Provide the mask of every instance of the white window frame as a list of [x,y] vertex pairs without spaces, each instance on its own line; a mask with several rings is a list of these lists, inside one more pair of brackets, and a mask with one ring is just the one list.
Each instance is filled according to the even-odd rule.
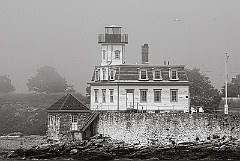
[[71,115],[72,119],[72,123],[78,123],[78,115]]
[[[148,74],[147,70],[140,70],[139,74],[139,78],[141,78],[138,80],[148,80]],[[142,78],[143,74],[141,73],[145,72],[145,78]]]
[[77,130],[78,128],[77,129],[78,123],[78,115],[74,114],[72,115],[71,116],[71,121],[72,125],[71,130]]
[[109,89],[110,95],[110,103],[113,103],[114,101],[114,89]]
[[49,119],[48,117],[49,121],[49,125],[54,125],[55,121],[56,122],[55,118],[56,120],[56,116],[54,115],[49,115]]
[[112,68],[112,70],[110,70],[110,80],[115,80],[115,72]]
[[[163,90],[159,89],[154,89],[154,102],[161,102],[161,94],[162,96],[161,91]],[[156,99],[157,97],[157,93],[159,93],[159,97],[160,98]]]
[[98,89],[94,89],[94,102],[97,103],[98,103]]
[[[170,102],[178,102],[178,89],[170,89]],[[176,91],[176,94],[173,94],[173,91],[175,93]]]
[[114,50],[115,55],[115,59],[120,59],[120,50],[116,50],[115,52]]
[[105,80],[106,80],[106,69],[104,68],[102,68],[102,77],[103,75],[102,79]]
[[106,103],[106,89],[102,89],[102,103]]
[[[170,72],[170,80],[178,80],[178,71],[176,69],[172,69]],[[176,72],[176,75],[175,76],[177,77],[173,78],[173,72]]]
[[[162,80],[161,71],[162,70],[155,70],[154,73],[154,80]],[[156,78],[156,72],[159,72],[159,78]]]
[[147,102],[147,94],[148,90],[146,89],[140,89],[140,102],[143,103]]

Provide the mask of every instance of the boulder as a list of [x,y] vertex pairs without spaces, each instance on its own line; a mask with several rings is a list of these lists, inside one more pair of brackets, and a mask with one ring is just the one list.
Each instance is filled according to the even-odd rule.
[[40,151],[49,151],[50,149],[51,144],[44,144],[40,145],[37,147],[36,148]]
[[70,152],[70,154],[76,154],[78,151],[78,149],[72,149]]
[[218,135],[214,134],[212,137],[212,139],[219,139],[221,137]]
[[40,149],[28,149],[24,151],[25,157],[28,157],[38,155],[40,155],[45,152],[38,150]]
[[52,153],[43,153],[45,154],[35,155],[27,158],[32,159],[50,159],[55,158],[60,156],[60,155]]
[[9,153],[7,157],[10,158],[23,157],[24,157],[24,150],[21,148],[18,149],[14,151],[13,150],[10,154]]
[[6,151],[0,151],[0,158],[6,158],[8,156],[8,152]]
[[102,138],[94,140],[95,145],[96,143],[100,143],[104,142],[104,139],[100,139]]
[[80,160],[84,158],[84,161],[106,161],[113,160],[114,158],[113,156],[107,153],[95,151],[91,152],[79,152],[77,156],[76,154],[73,158],[73,159],[78,160]]

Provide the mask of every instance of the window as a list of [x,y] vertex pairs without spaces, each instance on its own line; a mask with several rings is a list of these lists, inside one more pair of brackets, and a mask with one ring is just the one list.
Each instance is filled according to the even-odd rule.
[[107,51],[103,50],[103,58],[105,61],[106,57],[106,52]]
[[121,51],[117,50],[115,52],[115,59],[120,59],[120,52]]
[[114,90],[112,89],[110,89],[110,102],[113,103],[113,96]]
[[121,28],[112,28],[113,32],[113,34],[121,34]]
[[55,124],[55,116],[53,115],[49,115],[49,119],[48,117],[49,121],[50,126],[51,125]]
[[146,80],[147,78],[147,71],[143,70],[141,71],[140,72],[140,79],[142,80]]
[[95,99],[95,103],[98,103],[98,89],[94,89]]
[[78,121],[78,116],[76,115],[72,115],[72,123],[77,123]]
[[79,116],[75,115],[70,116],[73,118],[71,118],[72,120],[72,126],[71,130],[77,130],[78,121],[78,117]]
[[106,70],[104,69],[102,69],[103,79],[104,81],[106,78]]
[[171,73],[171,79],[178,79],[177,74],[177,70],[172,70]]
[[95,72],[95,81],[98,81],[99,79],[99,72],[98,68]]
[[147,102],[147,90],[140,90],[140,102]]
[[105,103],[106,101],[106,89],[102,89],[102,103]]
[[178,101],[177,96],[178,98],[178,90],[176,89],[171,89],[170,92],[170,101],[173,102],[177,102]]
[[114,80],[115,79],[114,70],[111,70],[110,73],[110,80]]
[[154,102],[161,102],[161,90],[159,88],[158,90],[154,90]]
[[154,73],[154,79],[159,80],[161,79],[161,72],[158,70],[157,69]]

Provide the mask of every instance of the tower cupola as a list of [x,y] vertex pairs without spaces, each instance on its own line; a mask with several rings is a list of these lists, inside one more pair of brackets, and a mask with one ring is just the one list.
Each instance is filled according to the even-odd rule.
[[99,34],[98,37],[98,43],[101,44],[101,48],[102,56],[101,66],[110,65],[117,65],[122,64],[126,61],[124,61],[125,57],[125,44],[128,44],[128,36],[127,34],[123,34],[121,33],[122,27],[113,25],[105,27],[105,34]]

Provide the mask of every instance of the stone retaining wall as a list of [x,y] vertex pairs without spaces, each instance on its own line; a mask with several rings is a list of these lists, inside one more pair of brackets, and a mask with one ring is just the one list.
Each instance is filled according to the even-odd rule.
[[200,114],[188,114],[180,113],[176,114],[172,113],[167,114],[157,113],[131,113],[109,112],[103,112],[105,113],[100,113],[98,127],[98,132],[105,136],[109,136],[114,139],[122,140],[128,143],[155,144],[169,144],[173,143],[198,141],[204,141],[209,140],[214,137],[225,138],[233,138],[240,139],[240,115],[227,115],[229,116],[222,115]]

